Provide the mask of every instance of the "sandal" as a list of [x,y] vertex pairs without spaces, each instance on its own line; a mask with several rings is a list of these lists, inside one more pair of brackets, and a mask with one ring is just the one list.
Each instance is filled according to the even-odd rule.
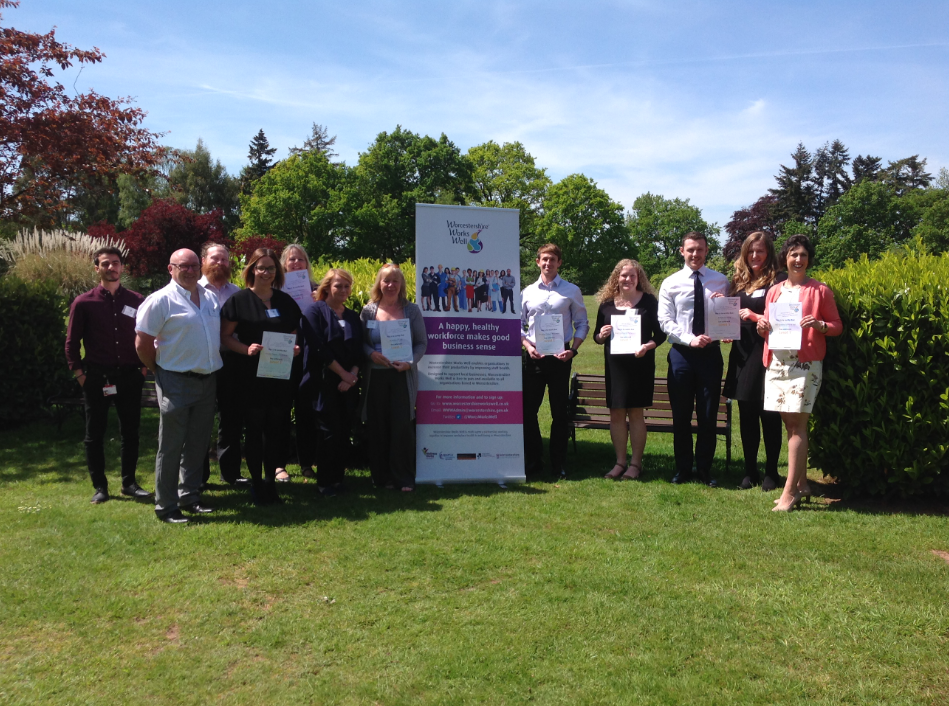
[[282,468],[277,468],[275,476],[275,480],[279,482],[290,482],[290,476],[286,470]]
[[639,479],[641,472],[641,466],[632,464],[630,464],[626,472],[621,476],[621,480],[626,480],[635,481]]
[[616,480],[627,470],[627,465],[617,462],[611,470],[604,477],[604,479]]

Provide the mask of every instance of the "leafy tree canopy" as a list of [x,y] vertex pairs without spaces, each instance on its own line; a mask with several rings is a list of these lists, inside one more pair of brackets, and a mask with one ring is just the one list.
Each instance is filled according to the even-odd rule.
[[345,165],[331,163],[321,151],[311,151],[292,156],[273,167],[256,183],[252,195],[240,195],[243,225],[239,232],[240,239],[255,235],[272,235],[288,242],[298,242],[304,245],[310,255],[315,258],[331,258],[339,256],[347,247],[344,209],[345,185],[350,176]]
[[564,256],[561,272],[564,278],[576,284],[586,293],[594,292],[604,282],[615,265],[622,258],[636,256],[624,218],[622,205],[614,201],[591,179],[581,174],[574,174],[549,187],[544,204],[544,213],[540,222],[540,230],[545,240],[560,245]]
[[206,213],[216,210],[221,212],[227,231],[237,225],[239,209],[238,195],[240,190],[238,180],[230,176],[220,161],[213,159],[200,137],[194,150],[180,152],[180,160],[171,167],[168,176],[168,195],[180,204],[197,213]]
[[679,252],[682,236],[691,231],[702,233],[708,238],[711,257],[721,250],[717,239],[720,229],[714,224],[709,224],[703,219],[699,208],[690,204],[688,199],[667,199],[660,195],[646,193],[636,199],[627,217],[627,223],[633,247],[639,252],[639,260],[650,276],[680,268],[683,262]]
[[472,165],[473,189],[468,202],[473,205],[520,209],[520,235],[522,244],[529,250],[536,249],[538,239],[537,226],[548,189],[551,183],[545,169],[537,167],[534,159],[520,142],[506,143],[499,145],[493,140],[469,149],[467,156]]
[[471,164],[443,133],[437,140],[428,136],[421,136],[397,126],[392,133],[382,132],[366,152],[361,154],[346,194],[347,209],[350,215],[350,229],[347,240],[347,257],[383,258],[397,263],[414,258],[416,203],[465,204],[473,189]]

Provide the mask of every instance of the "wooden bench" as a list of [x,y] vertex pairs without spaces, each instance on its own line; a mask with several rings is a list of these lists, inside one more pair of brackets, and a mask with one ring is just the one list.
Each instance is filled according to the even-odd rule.
[[[76,384],[78,394],[66,394],[50,397],[47,402],[51,410],[53,418],[57,425],[57,429],[61,429],[63,423],[72,411],[82,411],[84,406],[83,398],[77,382]],[[142,408],[158,408],[158,402],[154,374],[148,371],[144,381],[141,398]]]
[[[604,375],[584,374],[574,373],[571,380],[569,406],[571,433],[574,448],[576,452],[576,429],[599,429],[608,430],[610,426],[609,410],[606,404],[606,387]],[[654,401],[653,406],[644,410],[647,432],[673,433],[672,413],[667,383],[666,379],[656,378],[655,383]],[[722,395],[716,418],[716,434],[724,436],[726,443],[726,474],[729,468],[731,457],[731,440],[732,400]],[[697,432],[697,421],[693,410],[692,425],[692,433]]]

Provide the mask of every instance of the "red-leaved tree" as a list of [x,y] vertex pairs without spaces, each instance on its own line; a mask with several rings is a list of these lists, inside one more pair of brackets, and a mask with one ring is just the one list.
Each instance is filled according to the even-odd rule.
[[231,250],[232,256],[237,259],[238,263],[245,263],[248,256],[254,252],[257,248],[268,248],[274,251],[278,257],[282,254],[283,250],[286,246],[287,242],[283,240],[277,239],[269,235],[263,236],[252,236],[244,240],[237,242]]
[[133,276],[146,276],[165,273],[172,252],[182,248],[188,248],[200,254],[201,245],[208,241],[218,242],[230,245],[225,235],[221,212],[216,210],[206,214],[197,214],[174,201],[159,199],[146,208],[130,228],[119,235],[123,238],[128,249],[126,270]]
[[[29,33],[0,26],[0,218],[27,216],[67,208],[69,196],[87,187],[99,187],[105,175],[154,173],[165,153],[156,140],[162,136],[140,127],[145,114],[140,108],[130,107],[131,98],[112,99],[92,92],[70,96],[61,83],[51,81],[55,66],[64,71],[75,64],[96,64],[105,57],[99,49],[81,50],[56,41],[54,30],[46,34]],[[0,9],[18,7],[18,0],[0,0]]]
[[728,261],[734,261],[739,255],[742,243],[749,234],[756,231],[761,231],[771,234],[772,240],[776,238],[779,226],[779,221],[775,214],[777,199],[774,195],[767,195],[760,198],[753,204],[747,208],[736,210],[733,214],[732,218],[723,228],[730,235],[723,248],[723,254]]

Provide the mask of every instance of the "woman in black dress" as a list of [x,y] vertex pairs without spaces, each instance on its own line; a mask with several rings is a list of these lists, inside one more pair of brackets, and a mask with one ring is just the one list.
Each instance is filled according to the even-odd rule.
[[[284,274],[276,255],[270,248],[259,248],[249,258],[242,275],[247,287],[229,298],[221,311],[221,343],[234,357],[236,379],[243,392],[241,396],[245,436],[244,453],[252,481],[251,490],[254,503],[262,505],[280,502],[275,485],[275,473],[285,449],[294,384],[289,380],[257,377],[259,359],[265,331],[296,335],[302,311],[291,297],[277,288],[283,284]],[[294,356],[300,352],[299,346],[294,346]]]
[[[655,348],[667,339],[659,325],[656,295],[641,265],[633,260],[625,259],[618,262],[608,280],[597,294],[599,305],[593,341],[605,346],[606,401],[610,411],[610,432],[616,454],[616,463],[605,478],[635,480],[640,476],[647,432],[643,413],[643,409],[653,404],[655,368]],[[639,348],[632,354],[612,354],[610,343],[612,329],[610,316],[639,315],[641,319],[641,339]],[[630,444],[631,454],[627,463],[627,439]]]
[[757,462],[758,451],[763,431],[766,456],[765,478],[761,485],[763,491],[774,490],[780,483],[777,468],[782,440],[780,413],[763,410],[765,370],[762,360],[764,339],[756,330],[757,322],[765,312],[765,294],[773,284],[786,276],[777,277],[777,260],[771,235],[757,231],[750,234],[742,244],[740,255],[735,262],[735,272],[730,289],[730,296],[740,296],[741,338],[732,343],[723,395],[738,401],[741,440],[745,462],[745,475],[739,487],[749,490],[760,482]]

